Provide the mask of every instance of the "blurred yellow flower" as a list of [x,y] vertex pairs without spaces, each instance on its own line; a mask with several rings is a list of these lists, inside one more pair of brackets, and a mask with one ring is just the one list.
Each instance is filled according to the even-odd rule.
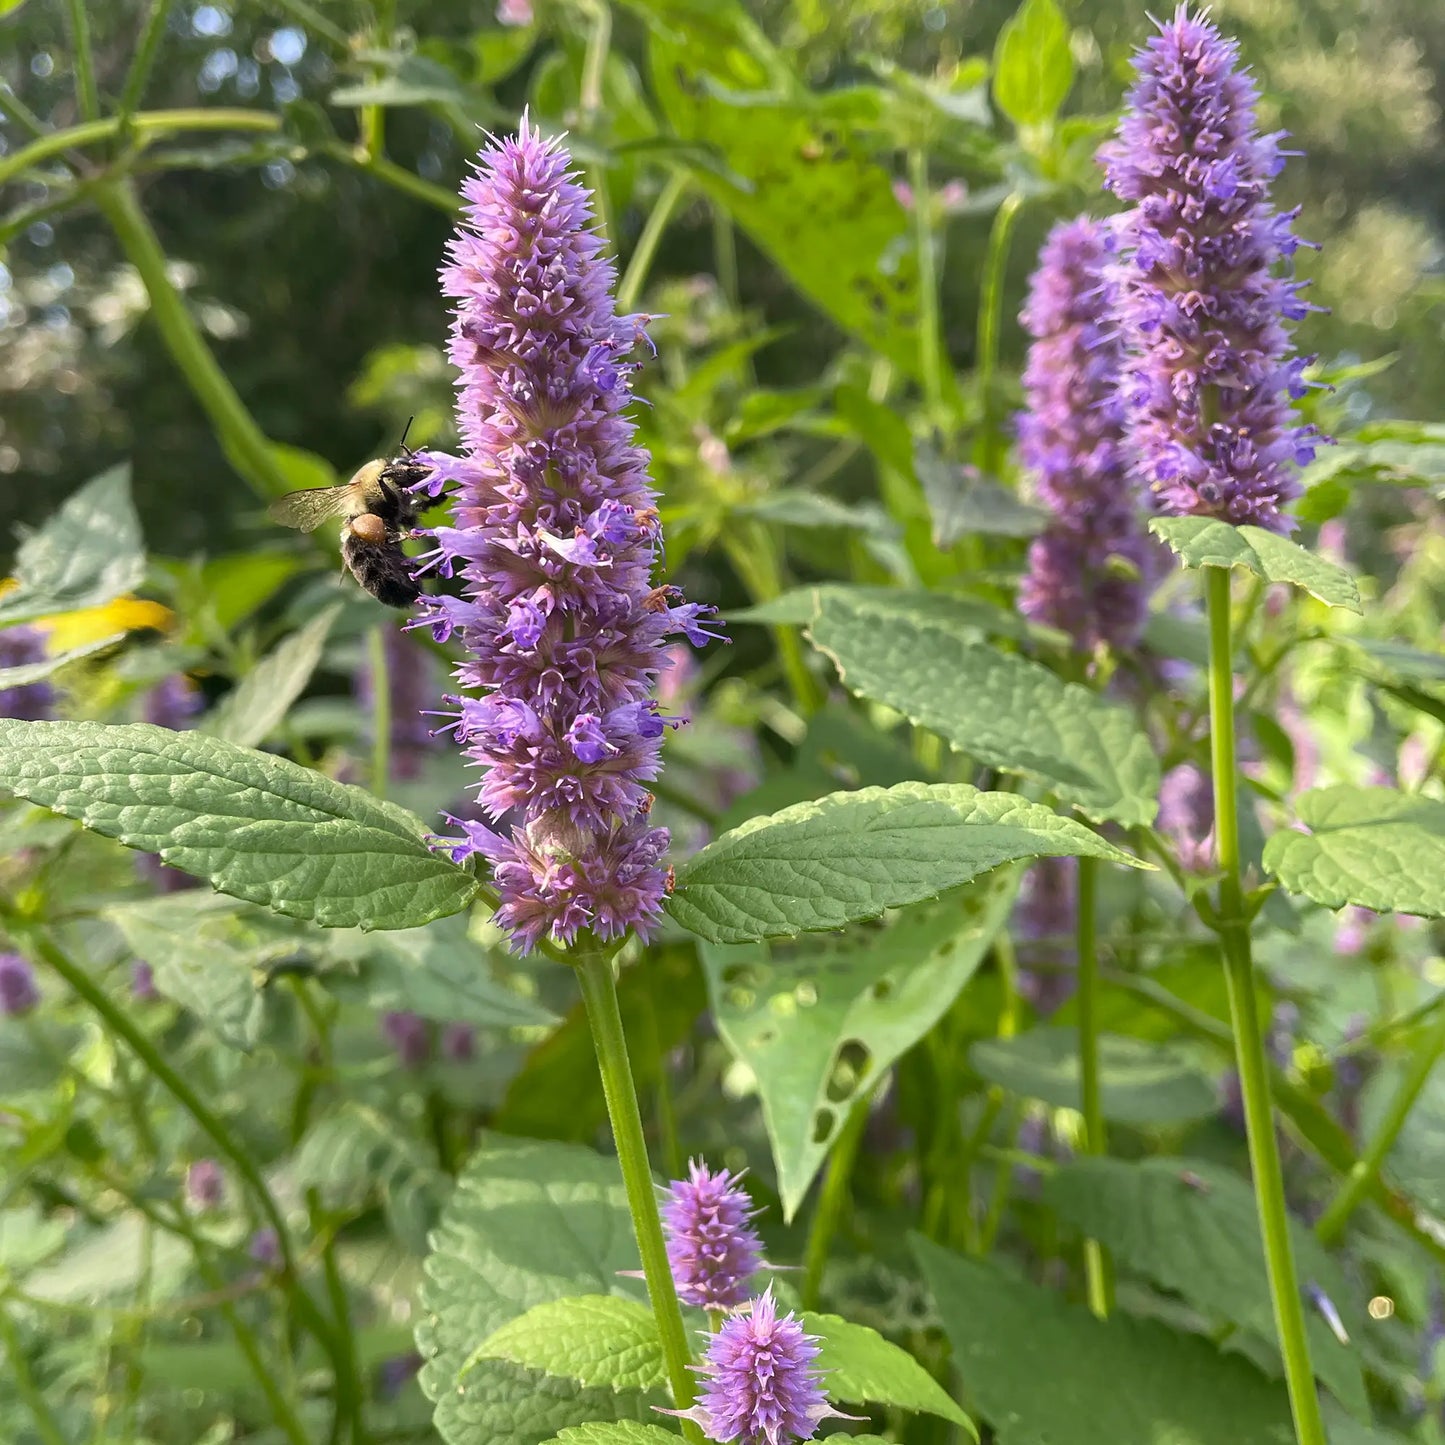
[[[162,604],[126,595],[100,606],[49,615],[33,619],[31,624],[46,634],[47,651],[54,656],[118,634],[146,628],[167,631],[174,622],[174,614]],[[13,578],[0,579],[0,596],[18,586]]]

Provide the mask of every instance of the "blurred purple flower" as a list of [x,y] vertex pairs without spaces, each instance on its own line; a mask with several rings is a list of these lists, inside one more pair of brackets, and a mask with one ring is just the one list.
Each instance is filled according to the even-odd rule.
[[192,1206],[202,1210],[211,1209],[221,1205],[225,1197],[225,1177],[221,1166],[215,1159],[205,1158],[196,1161],[189,1166],[185,1183],[186,1196]]
[[12,952],[0,952],[0,1015],[16,1017],[28,1014],[38,1005],[41,996],[32,966],[23,956]]
[[394,1049],[406,1068],[420,1068],[431,1056],[431,1027],[425,1018],[411,1011],[389,1011],[382,1014],[380,1024],[382,1035]]
[[830,1408],[815,1361],[819,1352],[816,1336],[807,1335],[792,1313],[778,1318],[770,1287],[744,1312],[732,1316],[707,1340],[703,1363],[697,1368],[704,1381],[698,1402],[689,1411],[662,1411],[695,1420],[710,1440],[745,1445],[787,1445],[788,1441],[812,1439],[824,1418],[850,1418]]
[[377,1369],[378,1390],[382,1397],[388,1399],[395,1397],[416,1375],[422,1367],[423,1359],[419,1354],[413,1353],[385,1359]]
[[1271,274],[1274,264],[1293,255],[1299,243],[1290,230],[1295,212],[1279,213],[1270,202],[1270,185],[1284,165],[1280,134],[1259,135],[1256,126],[1257,89],[1238,63],[1238,45],[1182,4],[1135,58],[1137,76],[1114,142],[1104,148],[1107,187],[1133,207],[1120,218],[1117,303],[1127,358],[1122,386],[1127,431],[1139,472],[1167,514],[1212,516],[1288,533],[1295,524],[1280,509],[1300,491],[1293,469],[1310,461],[1320,438],[1313,428],[1299,424],[1291,402],[1303,394],[1305,360],[1293,354],[1290,327],[1312,309],[1300,298],[1301,283]]
[[[414,780],[420,773],[427,753],[439,747],[427,711],[435,701],[440,670],[432,656],[400,627],[388,627],[382,635],[390,693],[390,766],[392,777],[402,781]],[[374,722],[375,686],[369,656],[364,656],[354,676],[353,690],[369,726]]]
[[[0,689],[0,717],[33,721],[52,718],[58,694],[48,679],[38,682]],[[34,626],[20,625],[0,630],[0,669],[8,669],[43,662],[48,655],[45,634]]]
[[132,963],[131,974],[131,991],[134,998],[141,1001],[153,1001],[160,996],[155,984],[152,966],[146,962],[137,960]]
[[440,1045],[442,1056],[449,1061],[460,1063],[470,1061],[475,1055],[476,1036],[474,1026],[463,1021],[446,1024],[442,1031]]
[[1170,770],[1161,780],[1157,829],[1172,842],[1180,866],[1187,872],[1202,873],[1211,871],[1215,867],[1214,806],[1211,777],[1190,763],[1183,763]]
[[457,631],[468,655],[456,677],[483,695],[457,698],[456,737],[485,772],[477,797],[492,822],[517,807],[522,821],[504,834],[484,822],[457,819],[463,837],[447,841],[456,860],[479,853],[491,863],[501,903],[495,917],[522,954],[549,936],[568,943],[585,927],[604,941],[654,926],[669,885],[662,863],[669,835],[646,820],[666,722],[653,698],[667,639],[679,633],[698,646],[714,635],[713,609],[683,602],[675,589],[652,585],[661,536],[646,458],[623,411],[631,400],[632,351],[645,336],[643,316],[618,317],[611,294],[615,271],[597,234],[588,192],[574,180],[568,153],[523,122],[520,135],[483,151],[477,173],[464,184],[464,221],[450,245],[442,289],[457,302],[449,355],[459,371],[458,427],[467,457],[428,457],[436,469],[424,487],[434,496],[452,482],[452,526],[438,527],[423,568],[463,576],[462,595],[431,598],[430,622],[439,641]]
[[203,709],[204,699],[200,692],[184,673],[176,673],[166,677],[146,694],[142,709],[143,721],[177,731],[189,728],[191,720]]
[[1072,858],[1041,858],[1034,861],[1024,875],[1013,912],[1012,931],[1019,945],[1019,990],[1041,1018],[1055,1012],[1072,993],[1077,983],[1072,970],[1077,963],[1074,942],[1077,895],[1077,861]]
[[1080,650],[1092,651],[1099,643],[1127,647],[1137,640],[1145,619],[1150,546],[1140,524],[1121,432],[1121,410],[1116,391],[1121,359],[1106,283],[1107,235],[1105,224],[1081,217],[1054,227],[1043,247],[1021,320],[1033,339],[1023,377],[1027,407],[1017,420],[1020,458],[1033,475],[1035,497],[1050,513],[1049,525],[1031,544],[1018,602],[1026,617],[1071,634]]
[[761,1240],[750,1222],[756,1213],[746,1192],[740,1186],[740,1176],[721,1170],[712,1174],[702,1161],[691,1160],[688,1178],[671,1183],[662,1211],[669,1263],[682,1302],[709,1310],[733,1310],[748,1299],[748,1283],[762,1266]]
[[531,0],[498,0],[496,11],[496,19],[501,26],[523,28],[534,24],[534,14]]
[[254,1233],[248,1244],[248,1256],[256,1263],[267,1269],[275,1269],[281,1262],[282,1258],[278,1236],[274,1228],[266,1227]]

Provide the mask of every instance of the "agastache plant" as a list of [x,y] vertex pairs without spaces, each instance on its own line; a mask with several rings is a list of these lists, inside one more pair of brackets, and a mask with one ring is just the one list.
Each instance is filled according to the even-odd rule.
[[1283,167],[1282,134],[1259,134],[1255,112],[1259,92],[1238,63],[1238,44],[1182,5],[1135,59],[1137,76],[1115,141],[1105,147],[1106,185],[1131,208],[1118,220],[1115,304],[1128,357],[1121,393],[1131,448],[1140,477],[1168,515],[1203,515],[1288,533],[1295,524],[1280,509],[1300,492],[1294,469],[1313,458],[1317,433],[1298,419],[1290,402],[1303,394],[1306,359],[1294,354],[1290,328],[1311,309],[1301,298],[1302,284],[1272,269],[1298,249],[1293,213],[1272,206],[1269,185]]
[[751,1222],[755,1212],[745,1191],[740,1186],[740,1177],[725,1170],[710,1171],[702,1161],[690,1160],[688,1177],[670,1184],[662,1214],[669,1263],[681,1302],[703,1309],[722,1312],[740,1307],[748,1297],[748,1282],[762,1266],[762,1243]]
[[452,525],[438,527],[426,568],[462,577],[462,597],[432,599],[429,618],[439,640],[458,633],[466,656],[455,676],[473,695],[456,698],[455,736],[484,771],[478,798],[491,823],[456,820],[464,836],[450,843],[455,860],[478,854],[491,863],[500,904],[495,918],[523,954],[547,937],[568,944],[585,928],[604,941],[649,932],[670,886],[663,862],[669,834],[647,820],[666,724],[653,697],[668,638],[681,633],[697,646],[713,635],[710,608],[682,601],[676,590],[653,581],[661,540],[647,458],[625,413],[646,317],[618,315],[611,293],[615,272],[594,229],[589,193],[572,176],[568,153],[524,122],[518,136],[488,148],[464,188],[463,217],[442,272],[443,292],[456,302],[449,353],[458,370],[461,458],[437,457],[427,486],[434,495],[450,483]]
[[1019,455],[1033,477],[1034,494],[1050,515],[1048,526],[1031,544],[1018,604],[1025,616],[1071,634],[1080,650],[1091,651],[1100,643],[1125,648],[1137,640],[1146,615],[1147,593],[1143,579],[1150,549],[1138,518],[1138,503],[1127,460],[1117,388],[1122,360],[1117,328],[1110,315],[1107,225],[1085,217],[1055,226],[1042,249],[1021,319],[1032,340],[1023,377],[1027,407],[1018,419]]

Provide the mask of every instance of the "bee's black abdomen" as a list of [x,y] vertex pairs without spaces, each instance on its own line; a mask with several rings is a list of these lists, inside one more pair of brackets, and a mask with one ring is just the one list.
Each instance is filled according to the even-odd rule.
[[342,556],[345,564],[362,587],[384,605],[400,609],[411,608],[421,595],[421,589],[412,577],[410,561],[397,543],[389,542],[381,544],[367,543],[348,532],[342,538]]

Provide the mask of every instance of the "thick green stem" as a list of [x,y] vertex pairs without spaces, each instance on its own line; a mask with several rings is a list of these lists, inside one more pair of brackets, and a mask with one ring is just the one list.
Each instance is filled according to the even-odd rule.
[[1338,1238],[1356,1208],[1371,1192],[1410,1112],[1424,1088],[1445,1047],[1445,1013],[1441,1013],[1417,1050],[1401,1083],[1365,1152],[1349,1171],[1315,1227],[1316,1236],[1326,1245]]
[[996,385],[1007,265],[1014,226],[1023,204],[1023,196],[1012,192],[1000,205],[992,224],[986,255],[977,333],[976,378],[980,409],[979,437],[975,452],[976,463],[989,475],[997,472],[1006,445],[998,415],[999,403]]
[[386,626],[378,624],[370,628],[367,635],[368,667],[370,673],[372,697],[371,790],[377,798],[385,798],[389,784],[391,758],[392,708],[391,681],[386,650]]
[[843,1125],[830,1153],[823,1183],[814,1212],[805,1247],[801,1298],[804,1309],[816,1310],[827,1256],[848,1200],[850,1184],[868,1118],[871,1093],[870,1089],[857,1098]]
[[[1097,859],[1079,858],[1077,872],[1078,1023],[1082,1104],[1084,1124],[1083,1153],[1103,1157],[1107,1152],[1107,1137],[1101,1095],[1098,1017],[1099,971],[1097,947]],[[1113,1283],[1111,1262],[1101,1242],[1087,1237],[1084,1244],[1088,1299],[1091,1311],[1100,1319],[1107,1319],[1113,1305]]]
[[909,172],[912,191],[920,301],[919,334],[919,362],[925,400],[930,409],[940,409],[944,395],[944,365],[933,210],[926,149],[920,145],[909,152]]
[[153,318],[176,365],[210,419],[231,462],[260,498],[268,499],[287,491],[288,482],[275,461],[269,442],[230,383],[168,275],[165,255],[139,204],[130,181],[119,180],[97,189],[96,201],[114,231],[128,260],[137,270],[148,295]]
[[[595,946],[577,957],[576,969],[597,1056],[603,1088],[652,1308],[656,1319],[674,1406],[684,1411],[694,1403],[695,1391],[689,1348],[662,1232],[656,1191],[647,1156],[646,1145],[609,953]],[[691,1441],[702,1442],[701,1431],[692,1420],[683,1420],[684,1432]]]
[[678,170],[670,178],[654,204],[636,244],[617,292],[617,306],[620,313],[627,314],[634,309],[644,286],[657,250],[671,217],[690,184],[690,178],[685,171]]
[[450,216],[455,216],[460,204],[458,196],[453,192],[430,182],[381,155],[370,153],[361,148],[341,145],[329,148],[327,153],[344,162],[354,166],[399,191]]
[[1248,920],[1244,904],[1239,843],[1229,571],[1212,567],[1205,570],[1210,636],[1209,682],[1216,839],[1220,872],[1217,927],[1222,946],[1254,1187],[1274,1311],[1298,1445],[1327,1445],[1313,1373],[1300,1291],[1294,1263],[1270,1091],[1268,1058],[1258,1009]]

